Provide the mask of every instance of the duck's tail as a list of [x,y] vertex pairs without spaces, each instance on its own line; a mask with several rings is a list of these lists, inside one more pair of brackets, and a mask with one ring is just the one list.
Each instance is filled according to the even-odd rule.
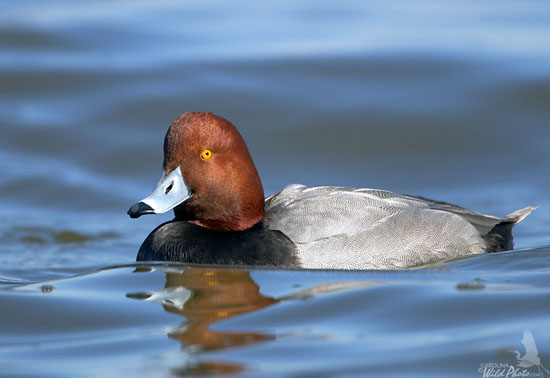
[[505,216],[505,218],[510,220],[513,224],[516,224],[520,222],[525,218],[532,212],[538,208],[538,206],[529,206],[513,212]]
[[520,222],[538,207],[530,206],[513,212],[505,216],[501,222],[497,224],[485,235],[483,237],[486,242],[488,252],[494,252],[514,249],[513,248],[514,245],[513,240],[512,229],[514,225]]

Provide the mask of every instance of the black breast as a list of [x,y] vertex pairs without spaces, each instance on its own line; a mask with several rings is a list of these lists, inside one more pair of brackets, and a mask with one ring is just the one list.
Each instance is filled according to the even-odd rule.
[[249,230],[237,232],[231,232],[215,231],[200,227],[186,221],[175,220],[160,225],[147,237],[141,246],[136,259],[138,261],[169,261],[205,264],[254,265],[295,267],[300,265],[296,253],[296,246],[280,231],[266,229],[261,221]]

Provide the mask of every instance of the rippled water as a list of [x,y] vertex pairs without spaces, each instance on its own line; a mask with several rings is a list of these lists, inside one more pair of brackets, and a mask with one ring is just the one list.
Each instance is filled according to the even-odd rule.
[[[517,365],[515,350],[526,353],[522,340],[525,328],[532,333],[542,365],[550,370],[550,210],[550,5],[547,1],[379,2],[342,2],[322,4],[313,1],[264,3],[105,1],[26,1],[3,3],[0,20],[0,376],[141,376],[241,374],[251,376],[484,376],[479,369],[493,362],[508,369]],[[290,183],[375,187],[445,200],[482,212],[502,215],[531,204],[541,207],[515,228],[516,251],[485,255],[407,271],[390,272],[294,271],[133,264],[141,240],[170,215],[128,219],[126,209],[150,191],[160,175],[163,136],[170,122],[184,111],[212,111],[231,120],[241,131],[256,162],[267,196]],[[538,375],[536,365],[526,371]]]

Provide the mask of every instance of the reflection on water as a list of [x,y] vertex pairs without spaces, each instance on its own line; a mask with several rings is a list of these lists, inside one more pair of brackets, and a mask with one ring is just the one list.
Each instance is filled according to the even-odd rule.
[[[185,351],[189,353],[231,348],[258,343],[275,339],[274,335],[257,332],[226,332],[211,330],[210,326],[216,322],[269,306],[277,302],[277,300],[260,294],[260,287],[251,279],[249,271],[207,268],[194,268],[183,270],[179,272],[167,272],[164,289],[153,292],[129,293],[128,297],[136,299],[149,300],[160,303],[165,310],[185,317],[186,321],[174,330],[169,332],[170,337],[180,342]],[[239,365],[217,362],[202,362],[180,371],[199,373],[234,373],[240,370]]]
[[514,363],[513,356],[498,351],[519,347],[523,329],[529,328],[535,336],[542,363],[550,359],[550,336],[548,324],[548,301],[550,248],[538,250],[496,253],[448,262],[445,266],[401,271],[319,271],[202,267],[179,264],[143,264],[105,268],[66,278],[29,284],[12,280],[0,289],[2,308],[0,327],[0,375],[13,376],[24,366],[28,376],[40,375],[43,370],[52,376],[63,376],[75,366],[84,367],[90,376],[130,376],[215,375],[234,373],[245,376],[293,376],[302,370],[313,376],[362,376],[366,372],[379,376],[474,376],[481,363],[491,362]]
[[[159,268],[165,271],[165,288],[155,291],[130,292],[125,295],[129,298],[155,302],[161,304],[165,311],[185,317],[185,321],[168,332],[169,337],[181,343],[183,352],[192,354],[248,346],[259,343],[276,340],[276,335],[259,331],[253,332],[229,332],[211,329],[212,324],[273,305],[281,302],[297,300],[308,300],[321,295],[340,292],[370,286],[380,286],[383,282],[357,281],[329,282],[305,288],[277,298],[263,295],[258,284],[252,279],[250,271],[221,268]],[[187,364],[183,367],[175,370],[175,374],[211,374],[234,373],[245,368],[238,364],[219,361],[203,361]],[[135,273],[147,273],[155,269],[148,267],[136,268]]]

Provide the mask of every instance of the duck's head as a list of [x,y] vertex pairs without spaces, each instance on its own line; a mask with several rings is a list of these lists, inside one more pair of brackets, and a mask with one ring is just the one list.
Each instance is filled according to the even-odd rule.
[[145,214],[161,214],[173,209],[177,219],[190,221],[200,226],[219,231],[240,231],[248,229],[261,220],[264,215],[264,194],[262,185],[255,166],[244,141],[237,129],[228,121],[211,113],[184,113],[173,122],[167,132],[164,142],[164,151],[163,174],[156,187],[150,195],[134,205],[127,211],[131,218],[136,218]]

